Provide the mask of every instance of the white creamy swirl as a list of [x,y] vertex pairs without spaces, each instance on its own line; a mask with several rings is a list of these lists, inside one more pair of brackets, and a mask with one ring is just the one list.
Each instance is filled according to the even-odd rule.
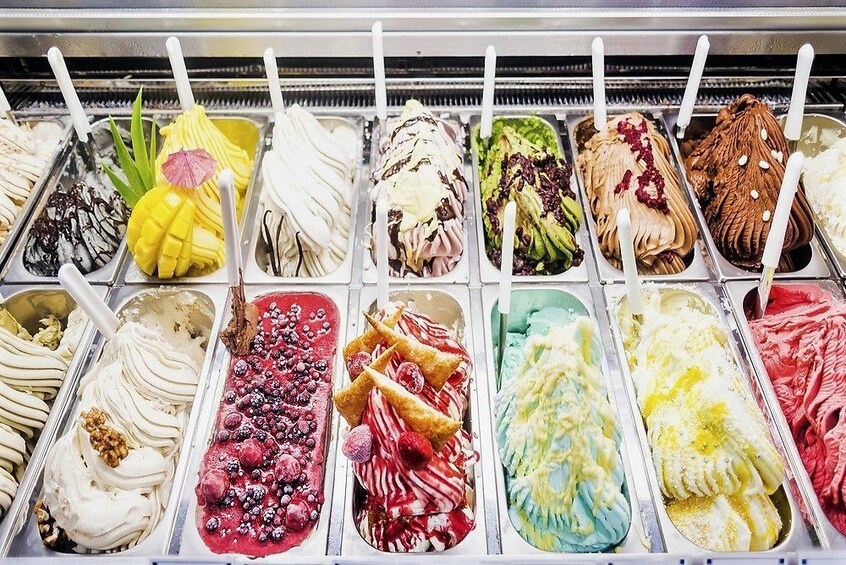
[[[270,237],[268,272],[272,273],[273,262],[277,261],[281,276],[323,276],[335,270],[346,257],[350,224],[356,140],[354,128],[340,122],[331,130],[324,126],[309,112],[295,104],[284,114],[277,114],[273,135],[273,147],[264,157],[262,167],[264,186],[261,199],[266,215],[264,221]],[[300,250],[297,245],[297,236],[302,250],[302,263],[298,272]]]

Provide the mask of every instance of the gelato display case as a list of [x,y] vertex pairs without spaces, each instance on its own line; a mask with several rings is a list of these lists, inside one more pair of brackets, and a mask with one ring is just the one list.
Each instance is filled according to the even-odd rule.
[[[846,2],[447,0],[229,1],[0,0],[0,539],[0,559],[15,563],[301,563],[326,565],[449,562],[475,564],[812,565],[846,562]],[[58,270],[72,262],[117,320],[110,333],[61,285]],[[779,207],[796,156],[804,154],[796,196]],[[701,45],[708,46],[702,79],[688,77]],[[756,303],[761,280],[772,286],[767,304]],[[784,242],[773,254],[769,242],[784,228]],[[70,78],[63,78],[54,47],[63,54]],[[232,192],[231,211],[221,197],[223,185]],[[514,209],[513,242],[505,233]]]

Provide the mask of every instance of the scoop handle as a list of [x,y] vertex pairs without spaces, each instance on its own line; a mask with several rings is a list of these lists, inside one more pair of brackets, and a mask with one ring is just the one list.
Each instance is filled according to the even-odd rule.
[[384,123],[387,118],[387,104],[386,81],[383,40],[383,31],[381,21],[376,21],[372,27],[372,50],[374,69],[375,91],[376,115],[379,120]]
[[239,286],[243,262],[239,240],[239,232],[237,224],[233,172],[226,168],[219,176],[219,189],[225,241],[227,281],[230,287]]
[[510,313],[511,291],[513,276],[513,259],[516,216],[516,202],[510,201],[506,206],[504,212],[504,218],[502,236],[502,249],[501,254],[499,296],[498,309],[501,314],[506,315]]
[[116,315],[111,311],[102,299],[98,297],[90,284],[73,264],[65,264],[59,269],[58,276],[60,284],[73,298],[79,307],[84,311],[107,340],[113,339],[120,322]]
[[275,52],[270,46],[265,51],[263,56],[273,110],[274,114],[284,113],[284,102],[281,89]]
[[809,44],[805,44],[800,49],[797,56],[797,62],[794,79],[792,94],[784,129],[785,137],[791,141],[797,141],[801,138],[801,133],[805,102],[811,67],[815,56],[813,47]]
[[629,305],[631,313],[636,316],[643,314],[643,306],[639,279],[637,269],[631,225],[630,214],[628,208],[621,208],[616,217],[617,221],[618,235],[625,279],[627,293],[629,300]]
[[494,45],[489,45],[486,50],[485,56],[484,75],[483,92],[481,114],[480,135],[482,139],[488,139],[492,132],[492,126],[495,84],[496,62],[497,55]]
[[6,96],[1,84],[0,86],[0,114],[4,114],[11,111],[11,107]]
[[710,46],[707,35],[702,35],[698,40],[690,73],[686,86],[677,120],[677,137],[681,139],[686,128],[690,123],[691,118]]
[[592,58],[594,121],[594,126],[597,131],[601,131],[604,127],[607,121],[605,86],[604,49],[604,43],[601,37],[596,37],[591,44]]
[[79,139],[84,142],[88,142],[88,137],[92,130],[87,117],[72,82],[63,56],[59,48],[54,46],[49,49],[47,54],[49,62],[63,96],[76,132]]
[[170,36],[166,42],[166,46],[173,73],[181,108],[183,112],[188,112],[193,108],[195,101],[191,87],[184,58],[179,39],[174,36]]
[[389,302],[388,267],[388,229],[387,224],[388,208],[387,197],[384,195],[380,195],[377,200],[376,207],[376,220],[374,228],[376,231],[377,285],[377,307],[381,309],[385,308]]
[[765,245],[764,252],[762,256],[762,264],[766,267],[777,268],[782,252],[786,230],[792,208],[792,204],[798,188],[798,184],[804,162],[804,154],[798,151],[791,154],[787,163],[769,233]]

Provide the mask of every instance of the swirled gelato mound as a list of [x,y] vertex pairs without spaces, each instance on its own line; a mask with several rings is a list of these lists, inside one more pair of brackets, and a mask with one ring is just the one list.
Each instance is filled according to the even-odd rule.
[[841,255],[846,256],[846,192],[843,187],[846,183],[846,138],[842,138],[815,157],[807,159],[804,166],[803,180],[807,199],[814,211],[821,227],[825,230],[832,245]]
[[753,399],[731,349],[728,334],[707,300],[694,292],[676,287],[646,287],[644,291],[644,310],[642,323],[633,319],[625,299],[617,308],[616,317],[621,329],[628,363],[637,393],[637,400],[646,427],[652,458],[670,519],[685,537],[702,548],[713,551],[750,551],[771,549],[777,541],[782,525],[778,512],[770,497],[784,481],[784,469],[761,412]]
[[85,324],[85,318],[81,311],[74,309],[70,314],[65,325],[52,313],[41,320],[37,332],[32,336],[7,309],[0,309],[0,517],[8,510],[14,498],[32,449],[49,415],[52,400],[56,395],[64,380]]
[[261,198],[263,209],[260,213],[261,233],[267,256],[267,273],[277,276],[323,276],[335,271],[346,257],[349,239],[357,138],[355,128],[344,122],[324,125],[308,111],[296,104],[289,107],[285,113],[277,115],[273,133],[273,147],[264,155],[262,163],[263,188]]
[[449,549],[462,541],[475,526],[473,469],[476,460],[470,435],[462,426],[468,403],[470,356],[447,328],[399,303],[391,303],[386,311],[368,318],[372,327],[345,347],[344,354],[352,382],[334,394],[336,407],[352,428],[344,441],[342,451],[353,463],[354,474],[365,496],[354,505],[356,525],[364,540],[376,549],[386,552],[423,552]]
[[16,124],[6,118],[0,118],[0,245],[4,242],[24,203],[29,197],[35,185],[49,170],[53,155],[60,140],[62,132],[61,126],[54,122],[40,122],[31,127],[25,124]]
[[505,206],[512,200],[517,206],[513,272],[520,275],[544,275],[558,274],[582,263],[584,252],[578,245],[575,235],[583,221],[583,212],[570,185],[572,169],[563,159],[554,130],[543,120],[537,117],[522,118],[498,118],[493,122],[491,138],[483,141],[476,132],[474,142],[478,150],[486,253],[496,267],[501,264],[502,228]]
[[652,122],[638,112],[631,112],[609,120],[604,129],[594,133],[592,117],[581,123],[577,131],[577,142],[580,146],[576,161],[582,173],[586,191],[595,223],[599,247],[604,257],[617,269],[622,269],[616,214],[620,209],[627,208],[631,216],[632,232],[638,272],[645,275],[662,275],[679,273],[684,270],[698,235],[698,229],[670,157],[669,145],[665,137],[659,133]]
[[198,502],[197,525],[204,544],[216,553],[233,553],[261,557],[284,552],[303,543],[317,526],[324,502],[325,449],[330,422],[329,409],[334,360],[338,344],[339,312],[329,297],[316,293],[269,293],[253,301],[259,313],[258,331],[246,355],[233,355],[211,442],[203,456],[196,492]]
[[[750,270],[760,270],[762,256],[789,155],[787,143],[778,122],[767,104],[747,93],[719,112],[715,126],[703,140],[695,142],[685,161],[689,181],[694,189],[714,242],[724,258],[739,268]],[[801,182],[793,203],[784,241],[783,253],[779,266],[780,271],[791,271],[797,269],[790,253],[810,243],[814,233],[813,214],[806,198],[804,188]]]
[[777,285],[772,288],[764,317],[749,322],[757,346],[800,455],[820,504],[827,517],[840,532],[846,534],[846,452],[843,448],[846,443],[846,302],[819,287],[807,284],[794,285]]
[[[465,214],[464,207],[469,189],[463,171],[463,148],[460,133],[453,124],[435,116],[415,100],[408,100],[403,112],[397,119],[389,120],[378,145],[378,157],[371,177],[374,184],[370,193],[375,221],[375,205],[381,195],[386,195],[388,205],[389,265],[392,276],[416,276],[420,277],[441,276],[451,271],[462,257],[466,232],[464,224]],[[372,255],[375,264],[375,237],[371,242]]]
[[570,309],[548,307],[530,314],[525,332],[508,332],[501,371],[502,386],[495,399],[495,428],[500,458],[507,472],[506,485],[510,519],[515,528],[526,541],[545,551],[582,553],[609,550],[624,540],[631,523],[631,508],[625,493],[625,476],[620,452],[621,430],[608,398],[600,366],[601,350],[595,325],[590,318],[578,316]]
[[73,263],[84,275],[103,267],[110,262],[117,252],[123,239],[130,211],[118,193],[97,181],[101,177],[91,174],[89,179],[76,182],[69,186],[59,185],[48,198],[45,207],[30,228],[23,258],[25,267],[33,274],[45,277],[56,277],[62,264]]
[[211,311],[191,292],[162,294],[150,292],[140,306],[124,315],[129,317],[106,344],[99,360],[80,381],[78,402],[69,427],[48,452],[43,479],[43,495],[35,509],[42,539],[47,547],[66,552],[93,552],[125,549],[141,542],[155,529],[167,506],[191,408],[194,401],[211,325]]

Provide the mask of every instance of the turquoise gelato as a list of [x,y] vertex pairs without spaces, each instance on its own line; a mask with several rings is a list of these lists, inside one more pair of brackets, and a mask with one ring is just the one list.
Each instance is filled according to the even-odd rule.
[[[500,458],[506,471],[506,487],[510,518],[514,527],[526,541],[541,550],[556,552],[595,552],[613,549],[626,537],[631,522],[631,508],[627,496],[624,470],[620,453],[621,430],[607,395],[601,370],[601,351],[595,324],[586,314],[582,305],[573,299],[575,307],[541,306],[543,301],[519,296],[515,294],[507,339],[502,368],[502,387],[495,399],[496,434]],[[530,306],[530,313],[520,316],[519,305]],[[563,292],[557,295],[572,298]]]

